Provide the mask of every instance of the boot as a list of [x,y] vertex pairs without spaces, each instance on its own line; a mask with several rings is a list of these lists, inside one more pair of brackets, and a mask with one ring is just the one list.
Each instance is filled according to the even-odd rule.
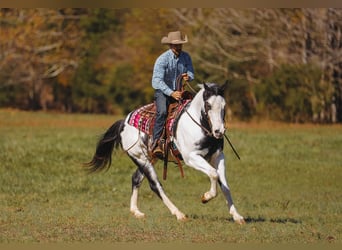
[[154,141],[152,145],[151,144],[151,148],[152,156],[160,159],[163,159],[164,155],[164,145],[165,141],[162,139],[160,140],[158,140]]

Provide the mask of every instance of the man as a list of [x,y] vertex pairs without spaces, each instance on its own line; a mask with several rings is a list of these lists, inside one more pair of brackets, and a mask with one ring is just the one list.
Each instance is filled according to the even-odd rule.
[[182,45],[188,42],[187,35],[184,36],[180,31],[168,32],[168,36],[161,39],[161,43],[169,45],[169,49],[159,56],[156,61],[154,67],[152,79],[152,86],[155,90],[155,100],[157,111],[153,134],[153,140],[150,148],[153,154],[157,156],[163,154],[158,144],[163,131],[164,126],[167,116],[168,106],[173,100],[178,101],[181,99],[182,92],[181,91],[181,85],[177,90],[177,77],[181,75],[183,81],[192,81],[194,78],[194,72],[192,62],[190,55],[182,50]]

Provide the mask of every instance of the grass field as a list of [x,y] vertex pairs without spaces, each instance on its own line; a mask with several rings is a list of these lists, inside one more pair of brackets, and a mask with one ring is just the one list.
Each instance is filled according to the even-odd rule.
[[[131,188],[131,175],[136,168],[122,151],[114,153],[114,160],[111,169],[105,173],[86,175],[82,169],[82,163],[89,161],[93,154],[98,136],[113,123],[116,117],[101,115],[70,115],[55,113],[42,113],[22,112],[14,110],[0,110],[0,243],[57,242],[150,242],[245,243],[311,243],[342,242],[342,126],[293,125],[273,123],[263,123],[257,124],[235,123],[231,124],[228,133],[242,159],[239,162],[226,144],[227,174],[238,211],[246,218],[246,224],[242,226],[235,224],[230,217],[221,192],[214,200],[205,205],[200,202],[200,197],[209,187],[209,180],[200,172],[184,167],[185,179],[181,178],[178,169],[169,164],[168,179],[161,182],[170,198],[190,219],[185,222],[178,222],[149,188],[147,182],[143,183],[140,199],[140,208],[148,216],[140,221],[129,214],[129,203]],[[156,167],[158,174],[162,176],[162,166],[159,162]]]

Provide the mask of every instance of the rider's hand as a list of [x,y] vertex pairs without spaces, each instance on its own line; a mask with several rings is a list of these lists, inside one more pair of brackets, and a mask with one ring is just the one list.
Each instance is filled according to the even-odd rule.
[[174,91],[173,93],[172,91],[171,97],[178,101],[179,100],[181,99],[182,93],[181,91]]
[[183,80],[185,81],[189,81],[189,77],[187,73],[183,73],[182,76]]

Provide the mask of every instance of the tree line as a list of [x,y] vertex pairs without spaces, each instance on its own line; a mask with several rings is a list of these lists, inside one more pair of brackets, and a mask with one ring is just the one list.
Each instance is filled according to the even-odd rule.
[[151,86],[151,79],[154,61],[168,47],[160,44],[161,37],[166,36],[169,31],[181,30],[188,35],[189,42],[182,48],[192,56],[196,79],[192,84],[207,82],[228,83],[226,94],[230,118],[248,120],[257,117],[292,122],[342,122],[342,9],[327,8],[313,9],[221,9],[217,8],[171,9],[98,9],[74,8],[54,9],[9,9],[1,8],[0,13],[0,107],[11,107],[30,110],[58,110],[66,112],[78,112],[123,114],[152,101],[154,92]]

